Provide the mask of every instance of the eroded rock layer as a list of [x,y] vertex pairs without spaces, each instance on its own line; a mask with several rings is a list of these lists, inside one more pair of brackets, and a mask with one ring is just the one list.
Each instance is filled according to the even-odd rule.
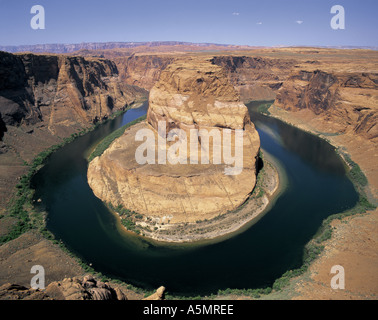
[[12,54],[0,52],[0,93],[1,117],[5,124],[10,126],[33,125],[43,122],[48,125],[49,133],[59,136],[66,136],[93,123],[106,117],[134,101],[136,97],[141,96],[137,89],[119,82],[117,67],[114,62],[104,59],[73,57],[60,55]]
[[355,65],[344,65],[337,68],[323,67],[309,68],[309,67],[294,71],[290,75],[278,92],[275,102],[276,106],[289,111],[311,110],[318,119],[321,119],[323,126],[328,126],[333,132],[351,134],[357,134],[363,136],[368,139],[376,139],[378,136],[378,128],[377,124],[378,116],[378,73],[376,71],[365,71],[361,65],[358,69]]
[[[96,196],[106,202],[123,206],[146,216],[158,218],[162,222],[191,222],[215,217],[238,207],[248,198],[256,183],[256,161],[260,145],[259,135],[250,120],[246,106],[239,101],[239,97],[222,68],[213,64],[209,60],[193,59],[177,61],[168,66],[162,73],[159,80],[150,93],[149,108],[146,121],[130,128],[105,151],[102,156],[95,158],[90,164],[88,170],[88,181]],[[190,157],[193,153],[189,143],[184,144],[183,140],[177,140],[158,146],[158,127],[163,121],[167,135],[173,129],[180,129],[188,135],[188,142],[191,129],[218,130],[223,139],[224,128],[231,131],[232,150],[236,152],[240,151],[235,144],[235,130],[239,129],[243,136],[242,170],[239,175],[225,174],[233,165],[225,164],[223,157],[220,164],[215,164],[213,160],[213,148],[209,151],[210,159],[208,164],[202,163],[201,156],[205,149],[204,143],[198,136],[198,164],[190,163]],[[155,138],[155,164],[138,164],[135,158],[135,151],[142,143],[134,139],[140,129],[150,129]],[[157,163],[159,151],[164,153],[176,143],[180,144],[187,152],[183,163],[173,164],[168,161],[162,164]]]
[[293,68],[296,62],[294,59],[274,59],[258,56],[249,56],[221,55],[219,56],[214,56],[211,61],[215,64],[223,67],[225,70],[231,82],[240,95],[241,101],[260,100],[268,100],[276,98],[276,93],[288,76],[288,71]]

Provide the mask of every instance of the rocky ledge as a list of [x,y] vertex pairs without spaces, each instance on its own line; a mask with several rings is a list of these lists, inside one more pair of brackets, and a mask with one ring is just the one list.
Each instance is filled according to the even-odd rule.
[[[114,287],[108,283],[97,280],[90,275],[87,275],[82,278],[78,277],[70,278],[66,278],[62,281],[51,282],[45,289],[34,289],[15,284],[5,284],[0,287],[0,300],[128,300],[125,290],[119,287]],[[165,287],[162,286],[153,294],[143,299],[144,300],[164,300],[164,295]]]
[[[138,213],[139,219],[138,225],[149,230],[155,224],[191,222],[202,221],[214,218],[236,209],[248,199],[256,184],[257,162],[260,145],[259,135],[250,119],[246,106],[239,100],[239,96],[229,81],[222,67],[213,64],[208,60],[195,58],[182,61],[176,61],[168,66],[161,74],[160,78],[150,92],[147,120],[126,130],[122,136],[113,142],[110,146],[100,157],[96,157],[88,166],[88,182],[97,197],[117,208],[122,207]],[[214,142],[214,148],[208,147],[200,135],[195,137],[197,148],[192,149],[190,143],[184,144],[184,138],[168,142],[164,145],[158,143],[159,139],[165,139],[172,129],[178,130],[189,138],[193,129],[210,131],[215,129],[224,134],[224,129],[228,129],[231,139],[231,149],[234,155],[243,147],[242,160],[242,170],[237,174],[229,174],[237,167],[225,163],[225,157],[219,164],[214,161],[217,139],[210,139],[209,146]],[[134,140],[141,129],[148,129],[153,135],[155,152],[152,163],[139,164],[135,158],[136,151],[142,142]],[[177,155],[182,156],[181,151],[185,151],[180,163],[173,164],[169,161],[158,164],[158,153],[164,154],[176,146]],[[198,165],[190,161],[192,154],[198,151]],[[242,145],[237,145],[235,137],[237,133],[242,135]],[[209,163],[203,163],[201,156],[209,152]],[[159,127],[163,122],[165,127]]]

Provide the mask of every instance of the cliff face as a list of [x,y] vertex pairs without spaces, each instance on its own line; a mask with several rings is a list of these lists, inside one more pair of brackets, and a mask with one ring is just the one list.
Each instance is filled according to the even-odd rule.
[[0,186],[0,205],[5,205],[12,193],[18,177],[25,173],[27,169],[24,165],[24,161],[29,162],[40,152],[52,145],[60,143],[62,138],[90,126],[95,122],[107,117],[111,114],[145,95],[143,90],[125,84],[120,81],[115,63],[105,59],[99,59],[53,55],[19,54],[15,55],[0,51],[0,178],[2,182]]
[[217,56],[211,59],[212,63],[223,67],[226,71],[231,82],[239,93],[242,101],[259,100],[267,100],[274,99],[277,91],[282,85],[296,62],[291,59],[272,59],[264,57],[237,56],[229,55],[227,56]]
[[[260,145],[259,136],[250,120],[246,106],[239,101],[239,96],[227,79],[226,75],[222,68],[200,59],[187,59],[183,61],[177,61],[168,66],[162,73],[159,80],[150,92],[149,109],[146,122],[137,125],[128,130],[107,149],[102,156],[95,158],[90,164],[88,170],[88,182],[97,197],[104,201],[119,205],[161,222],[178,223],[209,219],[234,209],[245,201],[254,188],[256,180],[256,161]],[[235,129],[241,129],[243,138],[242,171],[237,175],[225,175],[228,167],[223,161],[218,165],[212,161],[215,151],[209,151],[209,164],[202,163],[201,158],[202,153],[208,150],[202,137],[196,137],[199,164],[192,164],[189,159],[193,150],[180,139],[169,142],[165,145],[158,145],[158,122],[164,121],[166,126],[166,135],[159,137],[165,139],[170,130],[180,128],[189,135],[191,129],[218,130],[221,135],[224,129],[229,129],[232,136],[232,150],[235,151]],[[155,138],[154,150],[165,152],[174,145],[187,151],[182,163],[173,164],[168,161],[162,164],[137,164],[135,157],[135,151],[142,143],[134,141],[137,131],[148,128]]]
[[[157,131],[158,121],[165,121],[169,124],[171,128],[176,127],[183,129],[199,127],[215,127],[235,129],[244,129],[246,123],[250,123],[249,115],[244,104],[240,102],[239,96],[233,87],[228,81],[226,73],[218,66],[208,63],[186,60],[181,62],[177,62],[168,66],[162,73],[159,82],[151,89],[149,99],[150,105],[147,116],[148,121]],[[189,68],[192,64],[195,68]]]
[[[232,55],[218,56],[212,57],[208,55],[214,65],[221,66],[226,73],[229,80],[239,94],[242,101],[258,100],[263,99],[269,100],[275,98],[277,91],[288,76],[296,61],[289,59],[274,59],[258,57],[236,56]],[[175,60],[175,55],[157,54],[155,55],[133,55],[127,58],[114,58],[120,72],[121,78],[131,85],[135,85],[150,90],[158,80],[162,71],[171,63]]]
[[126,83],[130,85],[134,85],[145,89],[149,91],[159,79],[161,72],[175,59],[173,56],[157,55],[136,55],[134,54],[129,57],[123,58],[114,58],[114,60],[117,65],[120,75],[121,79]]
[[278,92],[275,102],[276,106],[289,111],[298,111],[306,109],[311,110],[315,115],[336,132],[341,133],[349,133],[361,135],[369,139],[374,139],[378,137],[378,128],[377,124],[378,116],[378,73],[370,72],[347,71],[312,69],[294,71],[284,83],[282,87]]
[[[229,80],[239,94],[242,101],[258,100],[263,99],[269,100],[275,98],[277,91],[288,76],[296,61],[292,59],[274,59],[265,57],[253,56],[220,55],[216,56],[207,53],[206,55],[211,61],[215,65],[221,66],[226,73]],[[197,56],[188,54],[179,53],[175,54],[167,53],[146,54],[148,53],[132,54],[125,52],[115,51],[110,50],[98,52],[107,58],[112,60],[116,63],[121,79],[130,85],[136,85],[149,91],[156,83],[159,79],[162,71],[175,60],[180,59],[180,60]],[[95,55],[95,51],[90,54]]]
[[0,52],[0,102],[2,118],[5,124],[10,126],[29,125],[34,125],[40,122],[48,123],[48,129],[53,135],[64,136],[89,125],[94,122],[108,116],[115,111],[132,102],[140,94],[134,88],[121,84],[119,80],[116,66],[113,62],[103,59],[86,59],[79,57],[25,54],[15,55]]

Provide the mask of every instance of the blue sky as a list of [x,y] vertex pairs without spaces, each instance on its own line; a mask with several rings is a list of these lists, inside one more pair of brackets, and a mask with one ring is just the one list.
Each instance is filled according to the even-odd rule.
[[[98,0],[0,0],[0,45],[10,45],[56,43],[105,42],[110,41],[174,41],[203,42],[259,46],[291,45],[378,46],[378,0],[370,0],[234,0],[230,1],[220,0],[136,0],[132,1]],[[38,4],[44,6],[46,17],[46,30],[33,30],[30,26],[30,21],[33,16],[30,12],[31,7]],[[330,10],[333,5],[342,5],[345,10],[345,30],[333,30],[330,26],[331,15]]]

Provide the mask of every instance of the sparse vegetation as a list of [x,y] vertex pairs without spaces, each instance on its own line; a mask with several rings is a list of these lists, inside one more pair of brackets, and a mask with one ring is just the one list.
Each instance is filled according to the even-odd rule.
[[258,106],[257,111],[257,112],[261,113],[265,115],[270,115],[270,112],[268,110],[271,106],[274,103],[271,101],[266,103],[265,103]]
[[106,205],[114,212],[116,212],[120,215],[122,225],[128,230],[133,232],[137,234],[141,234],[140,228],[136,225],[135,220],[139,220],[143,218],[143,216],[135,212],[125,208],[121,205],[117,205],[115,208],[110,202]]
[[244,296],[253,298],[257,299],[264,295],[270,294],[272,292],[272,288],[268,287],[264,288],[254,289],[232,289],[228,288],[226,289],[220,290],[215,294],[206,295],[202,296],[201,295],[193,296],[185,296],[171,295],[168,293],[165,295],[167,299],[172,300],[213,300],[220,296],[228,296],[232,295],[239,296]]
[[141,117],[129,123],[114,131],[100,142],[93,152],[89,155],[88,162],[92,161],[95,157],[100,156],[101,156],[103,152],[107,149],[114,140],[118,138],[124,133],[126,129],[146,119],[146,115]]
[[343,157],[348,164],[351,168],[349,172],[349,175],[351,179],[357,187],[363,187],[367,186],[368,182],[368,181],[366,177],[357,163],[354,162],[348,154],[344,153]]
[[[61,144],[53,146],[38,154],[31,163],[29,167],[28,173],[22,176],[16,186],[16,190],[14,195],[10,201],[7,209],[9,216],[17,218],[17,222],[8,233],[0,238],[0,245],[18,237],[22,234],[34,227],[41,225],[41,217],[37,215],[31,210],[34,191],[30,187],[31,180],[34,175],[46,161],[51,154],[63,145],[67,143],[68,139],[65,139]],[[34,214],[34,219],[31,221],[31,215]]]
[[256,193],[256,198],[261,198],[265,193],[263,189],[264,188],[259,187],[258,190],[259,190],[257,194]]

